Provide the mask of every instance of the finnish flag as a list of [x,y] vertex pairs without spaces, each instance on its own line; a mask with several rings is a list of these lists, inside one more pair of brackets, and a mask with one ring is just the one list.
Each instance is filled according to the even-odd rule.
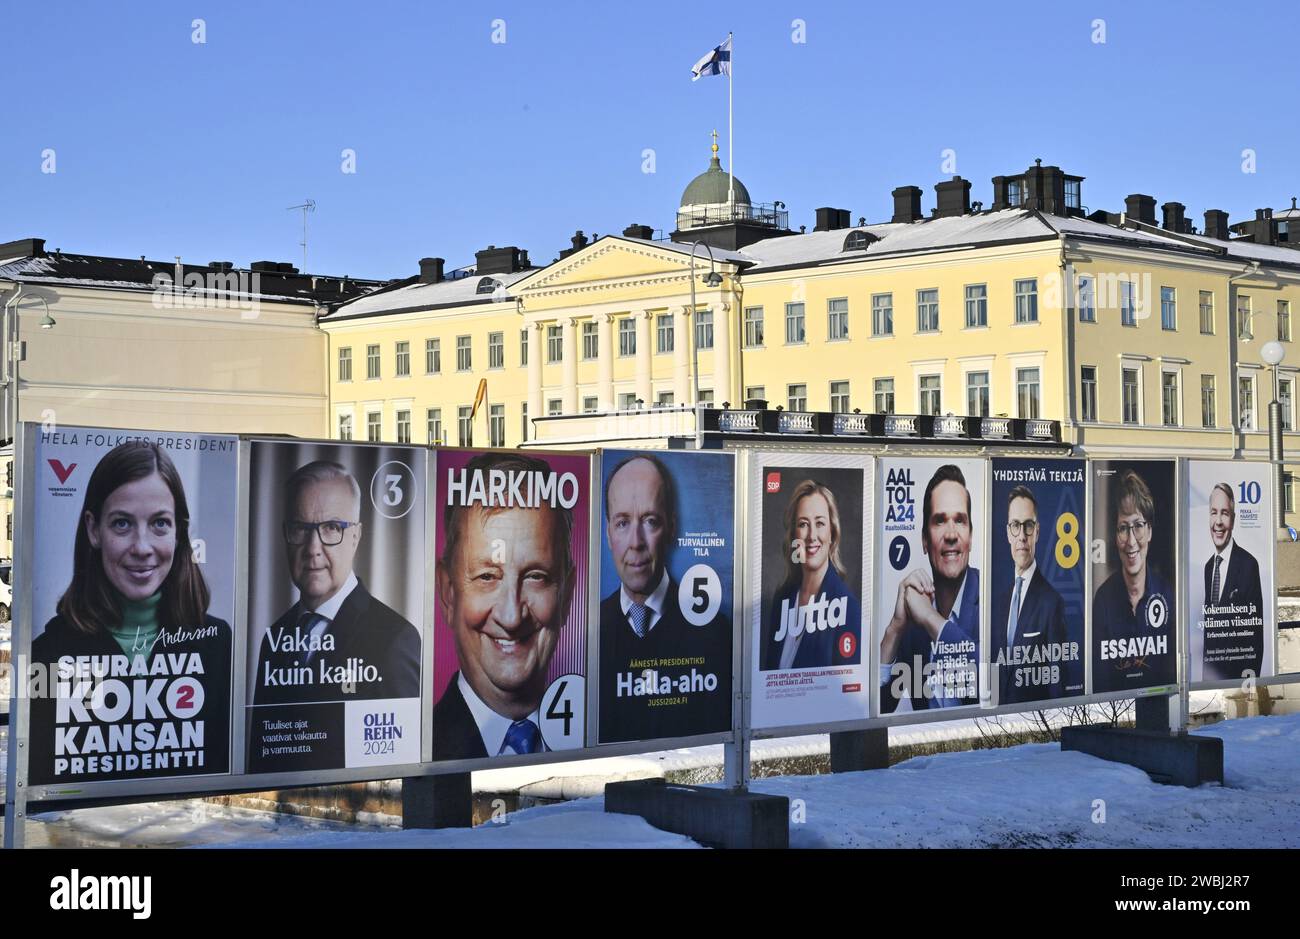
[[724,42],[716,47],[698,61],[692,68],[692,81],[698,80],[700,77],[724,74],[730,75],[730,65],[732,45],[732,39],[730,35]]

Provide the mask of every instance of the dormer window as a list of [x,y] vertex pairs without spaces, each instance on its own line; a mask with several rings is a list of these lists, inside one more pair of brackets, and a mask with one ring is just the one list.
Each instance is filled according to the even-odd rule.
[[1082,208],[1081,195],[1081,180],[1072,180],[1067,178],[1064,182],[1064,189],[1065,205],[1067,209],[1074,209],[1078,210]]
[[476,289],[476,295],[492,295],[500,285],[498,281],[488,275],[479,280]]
[[872,243],[878,240],[878,237],[865,231],[857,230],[849,233],[844,242],[843,251],[860,250],[864,250]]
[[1023,198],[1023,194],[1022,183],[1018,180],[1008,181],[1007,188],[1007,200],[1009,205],[1014,207],[1021,205]]

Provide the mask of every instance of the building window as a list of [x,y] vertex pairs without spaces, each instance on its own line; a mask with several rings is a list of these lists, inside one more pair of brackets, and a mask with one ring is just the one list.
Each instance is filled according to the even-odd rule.
[[766,400],[766,395],[765,386],[746,386],[745,391],[745,399],[747,402],[753,400]]
[[400,444],[411,444],[411,414],[410,410],[398,410],[396,413],[396,420],[397,442]]
[[879,378],[874,380],[874,397],[876,413],[885,414],[893,414],[895,410],[895,390],[893,378]]
[[1040,369],[1036,368],[1016,368],[1016,378],[1018,417],[1026,419],[1037,419],[1040,415]]
[[473,429],[472,424],[472,407],[466,406],[461,406],[457,408],[458,424],[458,445],[462,447],[468,447],[473,445],[472,434]]
[[563,412],[563,403],[561,398],[554,398],[548,400],[547,409],[548,416],[560,416]]
[[494,404],[489,406],[489,431],[490,439],[488,444],[492,447],[505,447],[505,404]]
[[410,373],[410,345],[409,341],[398,341],[395,345],[395,373],[397,377],[409,377]]
[[938,289],[925,289],[917,291],[917,332],[933,332],[939,329]]
[[501,332],[493,332],[488,335],[489,351],[489,368],[496,369],[504,368],[504,334]]
[[436,374],[441,372],[441,360],[440,339],[427,339],[425,348],[426,360],[426,374]]
[[656,344],[657,352],[661,354],[671,353],[675,351],[675,326],[673,314],[661,314],[656,317]]
[[1278,341],[1291,341],[1291,331],[1290,308],[1289,301],[1280,299],[1277,302],[1277,314],[1278,336]]
[[1036,279],[1015,280],[1015,323],[1033,323],[1038,321],[1038,306],[1037,283]]
[[1081,196],[1081,180],[1076,180],[1066,179],[1064,183],[1064,197],[1066,209],[1082,209]]
[[582,359],[587,360],[593,360],[598,358],[599,352],[598,324],[594,321],[588,320],[583,322],[581,327],[582,337]]
[[942,406],[941,393],[941,375],[926,375],[919,378],[919,390],[920,412],[925,415],[940,415]]
[[1014,207],[1019,206],[1022,201],[1022,183],[1018,180],[1009,180],[1007,186],[1007,199],[1009,206]]
[[1206,428],[1212,428],[1216,426],[1216,395],[1215,376],[1211,374],[1201,374],[1201,392],[1202,426]]
[[965,285],[965,324],[967,328],[978,328],[987,326],[987,285]]
[[828,341],[849,339],[848,302],[847,297],[828,300]]
[[1177,330],[1176,288],[1162,286],[1160,290],[1161,302],[1161,325],[1164,330]]
[[1077,285],[1078,319],[1083,322],[1096,322],[1096,282],[1094,277],[1078,277]]
[[470,371],[472,368],[471,345],[471,336],[460,336],[456,338],[457,371]]
[[1131,281],[1120,281],[1120,300],[1121,326],[1137,326],[1136,299],[1136,284]]
[[801,303],[789,303],[785,305],[786,344],[799,344],[805,342],[805,305]]
[[712,311],[701,311],[696,314],[695,336],[696,336],[697,349],[706,350],[713,348],[714,340],[713,315]]
[[1097,370],[1095,366],[1081,366],[1081,421],[1093,422],[1097,420]]
[[529,428],[528,403],[523,403],[521,411],[521,441],[525,442],[529,440]]
[[831,411],[835,413],[848,413],[850,409],[850,383],[846,381],[830,382],[830,399]]
[[367,345],[367,379],[376,379],[380,378],[380,346],[377,344]]
[[989,390],[990,386],[989,375],[988,371],[968,372],[966,381],[967,389],[967,412],[968,416],[987,417],[990,412]]
[[664,391],[657,394],[656,407],[661,408],[669,408],[673,406],[675,402],[674,392]]
[[583,413],[596,413],[599,407],[598,402],[598,398],[595,396],[585,396],[583,399],[582,409]]
[[873,294],[871,299],[872,307],[872,336],[893,336],[892,303],[892,293]]
[[636,409],[636,396],[634,392],[631,393],[620,393],[618,397],[618,408],[622,411],[628,411]]
[[370,442],[380,442],[382,433],[382,412],[368,412],[367,417],[367,440]]
[[1293,429],[1292,408],[1292,379],[1279,379],[1278,384],[1278,399],[1280,407],[1280,418],[1283,431],[1289,432]]
[[1249,377],[1238,377],[1238,408],[1240,419],[1240,426],[1242,431],[1253,431],[1256,426],[1254,407],[1254,386],[1253,379]]
[[762,306],[745,308],[744,314],[745,328],[745,344],[747,348],[758,348],[763,346],[764,342],[763,326],[764,322],[764,311]]
[[701,389],[699,396],[699,401],[700,405],[706,408],[712,408],[714,405],[714,394],[712,389]]
[[1140,404],[1139,369],[1125,368],[1122,371],[1122,422],[1128,424],[1138,424],[1140,420]]
[[558,325],[548,325],[546,329],[547,343],[547,363],[559,363],[563,361],[563,344],[562,327]]
[[338,350],[338,381],[343,382],[347,382],[352,380],[352,356],[350,347],[343,347]]
[[529,339],[529,329],[525,328],[520,331],[520,358],[521,366],[528,366]]
[[1166,426],[1179,426],[1179,386],[1178,373],[1174,371],[1163,371],[1161,377],[1162,423]]
[[427,445],[436,446],[443,444],[443,436],[441,412],[441,408],[431,408],[426,410],[426,427]]
[[1252,308],[1250,296],[1239,294],[1237,300],[1238,334],[1238,338],[1244,340],[1253,339]]
[[788,405],[787,409],[792,412],[801,412],[807,410],[807,388],[806,384],[790,384],[787,389],[788,395]]
[[1214,295],[1212,291],[1201,290],[1199,294],[1199,308],[1200,330],[1201,334],[1214,334]]
[[624,358],[636,355],[636,323],[632,317],[625,317],[618,320],[619,354]]
[[352,415],[348,414],[339,415],[338,422],[338,439],[342,441],[349,441],[353,440],[353,428]]

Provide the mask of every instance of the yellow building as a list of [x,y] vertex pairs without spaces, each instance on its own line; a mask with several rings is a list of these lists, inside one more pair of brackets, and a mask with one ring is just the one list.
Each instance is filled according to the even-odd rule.
[[[587,243],[581,232],[561,258],[537,268],[516,248],[481,251],[473,267],[446,278],[440,259],[426,259],[419,277],[333,308],[320,322],[329,338],[331,418],[334,436],[515,446],[525,442],[556,446],[649,442],[695,433],[695,400],[734,410],[757,398],[788,411],[1004,416],[1060,421],[1063,440],[1092,455],[1267,456],[1267,412],[1272,376],[1259,355],[1263,342],[1276,337],[1291,355],[1277,370],[1287,451],[1298,448],[1291,313],[1300,305],[1300,211],[1259,212],[1255,220],[1229,228],[1226,214],[1211,209],[1197,234],[1179,203],[1166,203],[1158,225],[1154,198],[1135,193],[1120,213],[1084,213],[1081,178],[1038,163],[1019,175],[994,177],[991,206],[970,202],[971,182],[956,177],[936,185],[936,208],[925,216],[920,188],[898,187],[890,222],[852,225],[846,209],[818,208],[814,231],[791,232],[782,204],[754,204],[739,180],[732,203],[716,150],[709,168],[686,187],[671,238],[657,241],[645,225]],[[471,421],[476,394],[485,380],[487,397]]]

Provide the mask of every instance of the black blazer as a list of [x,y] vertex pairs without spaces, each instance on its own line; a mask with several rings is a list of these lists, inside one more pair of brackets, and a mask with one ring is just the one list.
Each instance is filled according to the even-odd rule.
[[[1036,568],[1027,588],[1019,614],[1013,646],[1045,649],[1048,645],[1068,642],[1063,598],[1044,576],[1041,570]],[[1066,662],[1057,662],[1059,681],[1043,685],[1015,686],[1014,677],[1015,667],[1004,665],[999,670],[999,704],[1018,703],[1055,698],[1062,695],[1067,674]],[[1006,659],[1011,658],[1005,635],[1015,584],[999,596],[995,608],[995,617],[992,623],[994,647],[1002,650]]]
[[[1265,631],[1262,624],[1251,638],[1235,637],[1215,640],[1204,634],[1203,660],[1204,665],[1203,680],[1240,680],[1244,670],[1249,669],[1258,677],[1263,663]],[[1238,543],[1234,542],[1227,570],[1221,573],[1219,604],[1241,606],[1254,610],[1252,615],[1266,618],[1258,560]],[[1241,647],[1252,645],[1249,653],[1236,653],[1231,661],[1205,662],[1206,657],[1228,647]],[[1204,589],[1205,605],[1210,607],[1214,560],[1213,554],[1206,562],[1204,570]],[[1215,616],[1206,616],[1207,622],[1230,622],[1233,615]]]
[[456,672],[435,707],[432,716],[432,757],[435,761],[461,759],[484,758],[488,756],[481,734],[472,714],[458,687],[459,672]]
[[[232,631],[226,621],[205,615],[202,630],[162,630],[151,655],[199,654],[204,672],[193,677],[202,684],[204,700],[197,712],[186,720],[204,721],[204,765],[77,774],[54,774],[57,662],[63,656],[120,656],[124,653],[114,638],[106,632],[87,635],[59,615],[54,616],[32,644],[32,661],[47,666],[49,694],[31,698],[29,777],[33,784],[216,774],[229,772],[232,647]],[[108,740],[108,728],[134,722],[129,714],[114,725],[97,720],[93,722]],[[176,634],[179,641],[167,642],[165,636]],[[186,637],[185,632],[203,632],[199,637]],[[77,731],[77,742],[83,741],[85,730]],[[178,720],[168,715],[167,723]]]
[[323,662],[326,668],[346,666],[349,659],[363,659],[364,665],[378,668],[378,678],[373,681],[357,681],[354,690],[344,695],[339,685],[304,684],[271,686],[266,684],[267,669],[287,669],[304,663],[306,653],[288,649],[272,651],[270,635],[279,631],[292,636],[304,609],[298,602],[276,621],[262,640],[257,672],[254,681],[254,704],[270,704],[341,700],[364,700],[418,697],[420,693],[420,666],[421,638],[418,630],[399,614],[369,594],[360,579],[342,604],[327,633],[334,636],[334,651],[317,653],[310,670],[317,679]]
[[[678,602],[679,583],[670,577],[661,618],[645,637],[637,637],[621,607],[620,588],[605,598],[600,605],[600,742],[643,740],[723,732],[731,729],[731,682],[732,626],[730,617],[720,611],[710,623],[694,627],[683,617]],[[631,671],[635,680],[646,668],[630,665],[640,659],[703,657],[704,665],[668,666],[658,669],[660,674],[674,680],[695,670],[702,675],[712,673],[718,678],[715,691],[688,691],[686,703],[652,707],[649,702],[665,696],[617,697],[617,676]]]

